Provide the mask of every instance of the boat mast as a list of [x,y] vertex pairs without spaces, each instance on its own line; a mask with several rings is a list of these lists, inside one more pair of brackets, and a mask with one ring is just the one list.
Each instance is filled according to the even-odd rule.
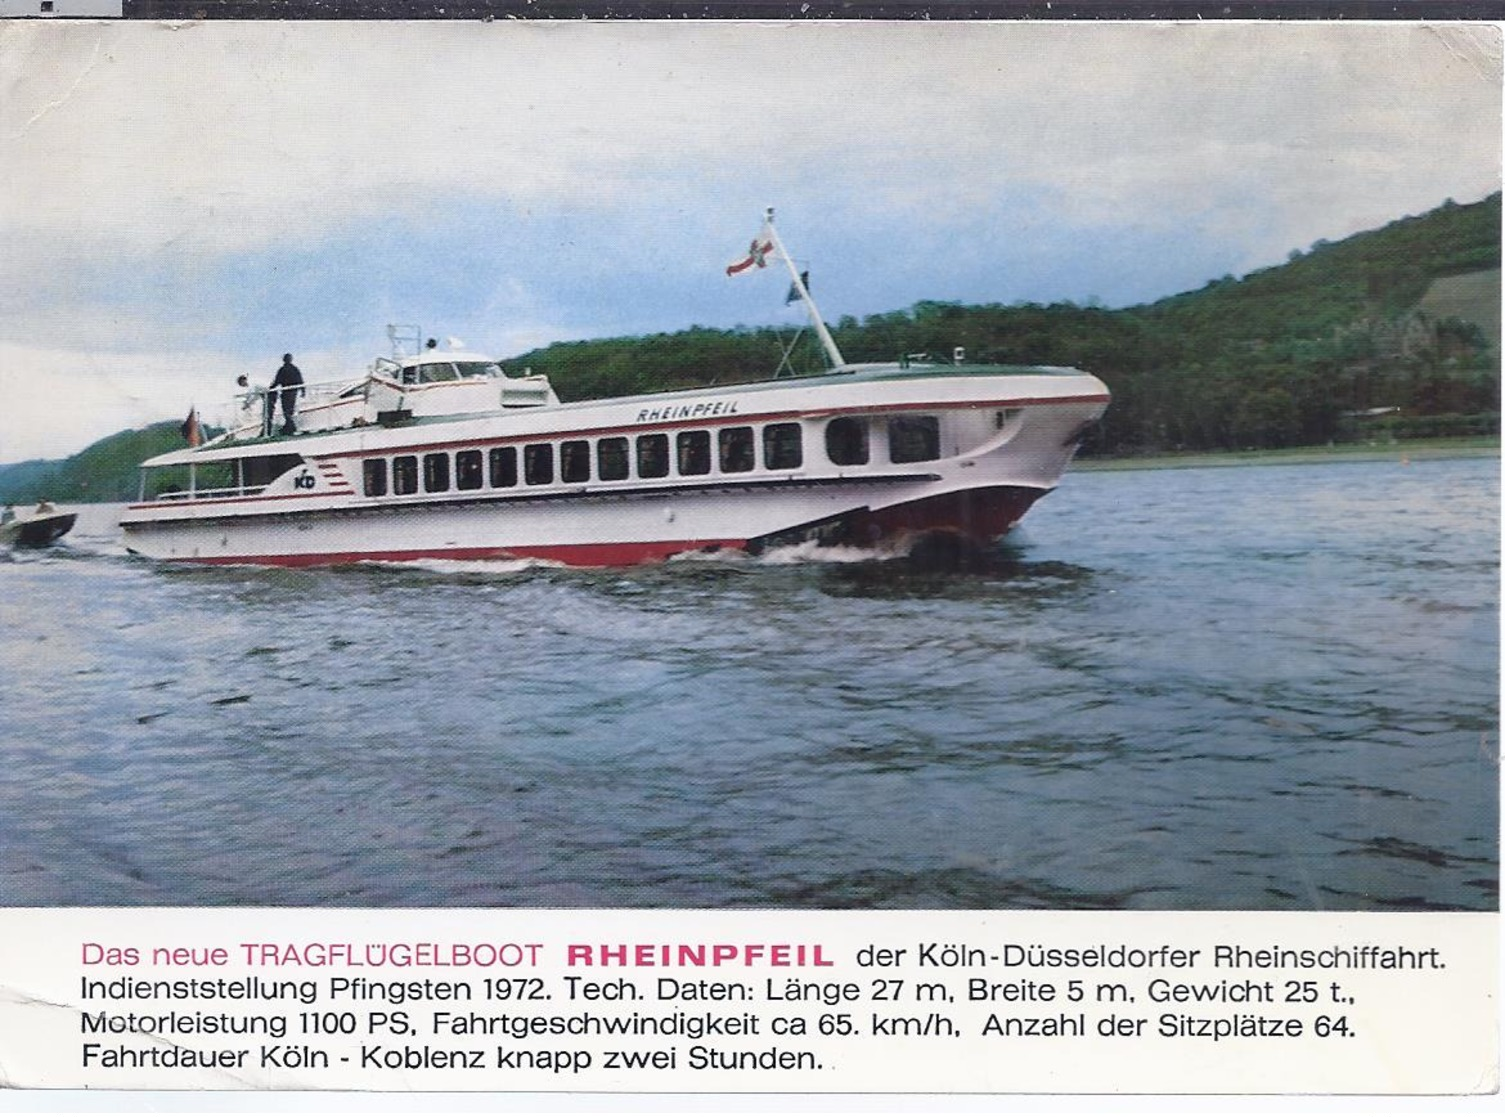
[[776,253],[783,259],[789,270],[794,290],[802,301],[833,368],[839,368],[846,363],[834,340],[830,334],[815,304],[792,259],[784,248],[774,227],[774,207],[768,207],[765,216],[765,226]]

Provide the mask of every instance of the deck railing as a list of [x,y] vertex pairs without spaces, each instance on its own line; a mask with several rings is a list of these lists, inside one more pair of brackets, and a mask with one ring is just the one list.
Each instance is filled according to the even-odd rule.
[[269,486],[265,485],[248,485],[205,489],[201,488],[178,489],[160,492],[146,499],[151,502],[184,502],[254,496],[263,492]]
[[[348,424],[350,412],[359,413],[364,407],[367,378],[355,380],[347,379],[306,383],[298,399],[295,422],[300,431],[329,429]],[[225,436],[230,442],[271,436],[280,430],[282,419],[280,395],[284,389],[256,388],[233,397],[237,410],[234,424]]]

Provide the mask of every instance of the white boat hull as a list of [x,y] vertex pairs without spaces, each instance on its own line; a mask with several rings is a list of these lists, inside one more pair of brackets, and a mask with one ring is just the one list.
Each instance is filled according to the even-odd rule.
[[[1056,486],[1084,429],[1102,413],[1108,396],[1100,382],[1085,373],[1034,375],[891,374],[874,382],[833,378],[554,407],[391,430],[375,429],[291,439],[279,445],[304,463],[257,492],[177,493],[132,505],[122,520],[130,550],[152,558],[207,563],[320,564],[424,559],[537,558],[590,567],[656,561],[682,552],[726,548],[753,550],[809,539],[832,544],[903,548],[926,534],[941,533],[983,547],[1005,533],[1036,500]],[[462,452],[486,453],[496,446],[626,439],[663,432],[672,442],[678,431],[770,426],[799,427],[803,449],[799,466],[726,473],[709,465],[700,474],[612,479],[457,489],[436,492],[366,495],[362,464],[372,458],[441,456],[449,472]],[[922,413],[936,418],[944,445],[933,459],[893,461],[886,439],[889,416]],[[838,417],[858,422],[873,440],[867,460],[853,466],[833,464],[826,426]],[[246,451],[219,450],[218,461]],[[186,451],[167,464],[196,459]]]

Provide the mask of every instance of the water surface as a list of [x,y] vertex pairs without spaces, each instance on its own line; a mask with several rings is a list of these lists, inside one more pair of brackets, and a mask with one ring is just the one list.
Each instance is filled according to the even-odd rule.
[[125,556],[108,508],[90,508],[66,548],[0,556],[5,781],[0,781],[0,905],[590,906],[1404,910],[1497,908],[1499,461],[1474,459],[1071,474],[985,570],[925,573],[851,552],[823,562],[802,552],[710,558],[620,571],[574,571],[527,564],[374,565],[303,571],[162,566]]

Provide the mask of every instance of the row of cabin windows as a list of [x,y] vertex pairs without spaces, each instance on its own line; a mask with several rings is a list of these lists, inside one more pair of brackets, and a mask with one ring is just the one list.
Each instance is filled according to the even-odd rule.
[[[667,433],[571,440],[557,444],[549,443],[527,444],[521,447],[509,446],[403,456],[390,459],[390,491],[395,495],[410,495],[422,492],[462,491],[553,483],[557,479],[565,483],[586,483],[592,479],[593,456],[595,479],[602,481],[627,480],[634,473],[639,480],[669,477],[672,462],[679,477],[708,476],[716,465],[724,475],[755,470],[757,440],[753,427],[740,426],[711,431],[697,430]],[[901,416],[888,420],[889,457],[894,464],[927,461],[939,458],[939,420],[932,416]],[[826,456],[837,466],[869,463],[869,421],[843,417],[832,420],[826,427]],[[763,468],[770,470],[800,469],[804,455],[801,425],[797,423],[777,423],[761,428]],[[376,497],[388,494],[389,465],[386,458],[364,460],[364,494]]]

